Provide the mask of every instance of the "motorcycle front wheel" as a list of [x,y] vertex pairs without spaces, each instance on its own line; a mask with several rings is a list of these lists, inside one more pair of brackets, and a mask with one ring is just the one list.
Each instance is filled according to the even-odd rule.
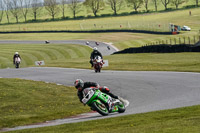
[[19,63],[16,63],[16,66],[14,67],[19,68]]
[[95,110],[102,115],[105,116],[109,114],[109,112],[107,108],[103,103],[93,102],[91,105],[94,110]]
[[118,112],[121,113],[125,112],[126,108],[125,108],[124,104],[117,105],[118,107]]

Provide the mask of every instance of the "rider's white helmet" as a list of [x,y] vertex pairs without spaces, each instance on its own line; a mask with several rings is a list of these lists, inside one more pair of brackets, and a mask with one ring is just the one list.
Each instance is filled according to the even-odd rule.
[[97,50],[97,47],[94,47],[93,50]]
[[15,52],[15,54],[20,54],[17,52]]

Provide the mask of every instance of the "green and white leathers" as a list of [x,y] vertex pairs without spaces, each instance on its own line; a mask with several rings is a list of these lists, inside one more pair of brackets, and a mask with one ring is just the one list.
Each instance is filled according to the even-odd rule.
[[83,95],[84,99],[83,97],[82,101],[85,105],[86,104],[91,107],[92,110],[96,111],[102,115],[104,116],[109,114],[110,113],[116,112],[123,113],[125,110],[125,106],[120,100],[112,98],[108,95],[102,92],[98,89],[96,89],[92,87],[91,88],[87,88],[83,90]]

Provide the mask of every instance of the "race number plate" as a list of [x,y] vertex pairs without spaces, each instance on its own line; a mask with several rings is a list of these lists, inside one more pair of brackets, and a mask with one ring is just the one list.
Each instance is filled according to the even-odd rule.
[[82,102],[85,104],[89,101],[94,94],[94,91],[90,90],[92,91],[89,91],[87,95],[82,99]]

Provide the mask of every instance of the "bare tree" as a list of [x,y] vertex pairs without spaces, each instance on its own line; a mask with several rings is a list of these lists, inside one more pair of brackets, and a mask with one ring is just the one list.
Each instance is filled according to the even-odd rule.
[[156,0],[152,0],[154,4],[155,8],[155,11],[157,11],[158,3],[160,1]]
[[37,16],[40,14],[40,10],[42,10],[43,6],[41,2],[40,4],[40,0],[32,0],[31,6],[32,8],[32,13],[34,17],[35,22],[37,20]]
[[178,9],[178,6],[184,3],[186,1],[184,0],[171,0],[171,3],[176,6],[176,9]]
[[9,18],[10,4],[10,0],[3,0],[5,7],[4,5],[4,9],[7,19],[8,23],[11,23],[9,22]]
[[4,11],[4,7],[3,3],[4,5],[3,1],[0,1],[0,24],[1,22],[3,17]]
[[161,1],[165,8],[166,11],[167,9],[167,7],[170,2],[170,0],[161,0]]
[[61,7],[62,13],[62,17],[65,18],[65,10],[67,1],[65,0],[61,0]]
[[100,12],[98,11],[104,7],[104,5],[105,5],[103,0],[86,0],[84,3],[84,5],[89,6],[87,7],[91,8],[92,11],[95,17],[97,16],[97,12]]
[[81,7],[80,1],[81,2],[80,0],[69,0],[69,4],[68,5],[73,14],[73,17],[76,18],[76,14],[80,12],[82,10],[80,9]]
[[31,0],[19,0],[19,1],[21,7],[21,11],[24,17],[26,23],[27,19],[27,15],[31,6]]
[[17,23],[18,23],[20,13],[20,9],[19,2],[18,0],[10,0],[9,7],[10,7],[10,11],[15,18]]
[[133,7],[137,13],[138,8],[140,8],[143,3],[143,0],[128,0],[126,1],[130,4],[134,6]]
[[196,2],[196,6],[200,5],[199,4],[199,0],[195,0]]
[[123,0],[108,0],[108,3],[113,11],[114,11],[114,15],[117,15],[117,10],[118,12],[121,8],[123,3]]
[[51,15],[53,20],[55,19],[55,15],[59,13],[60,10],[57,3],[57,0],[44,0],[44,4],[45,8],[49,13]]
[[144,0],[144,5],[147,12],[148,10],[148,6],[149,0]]

